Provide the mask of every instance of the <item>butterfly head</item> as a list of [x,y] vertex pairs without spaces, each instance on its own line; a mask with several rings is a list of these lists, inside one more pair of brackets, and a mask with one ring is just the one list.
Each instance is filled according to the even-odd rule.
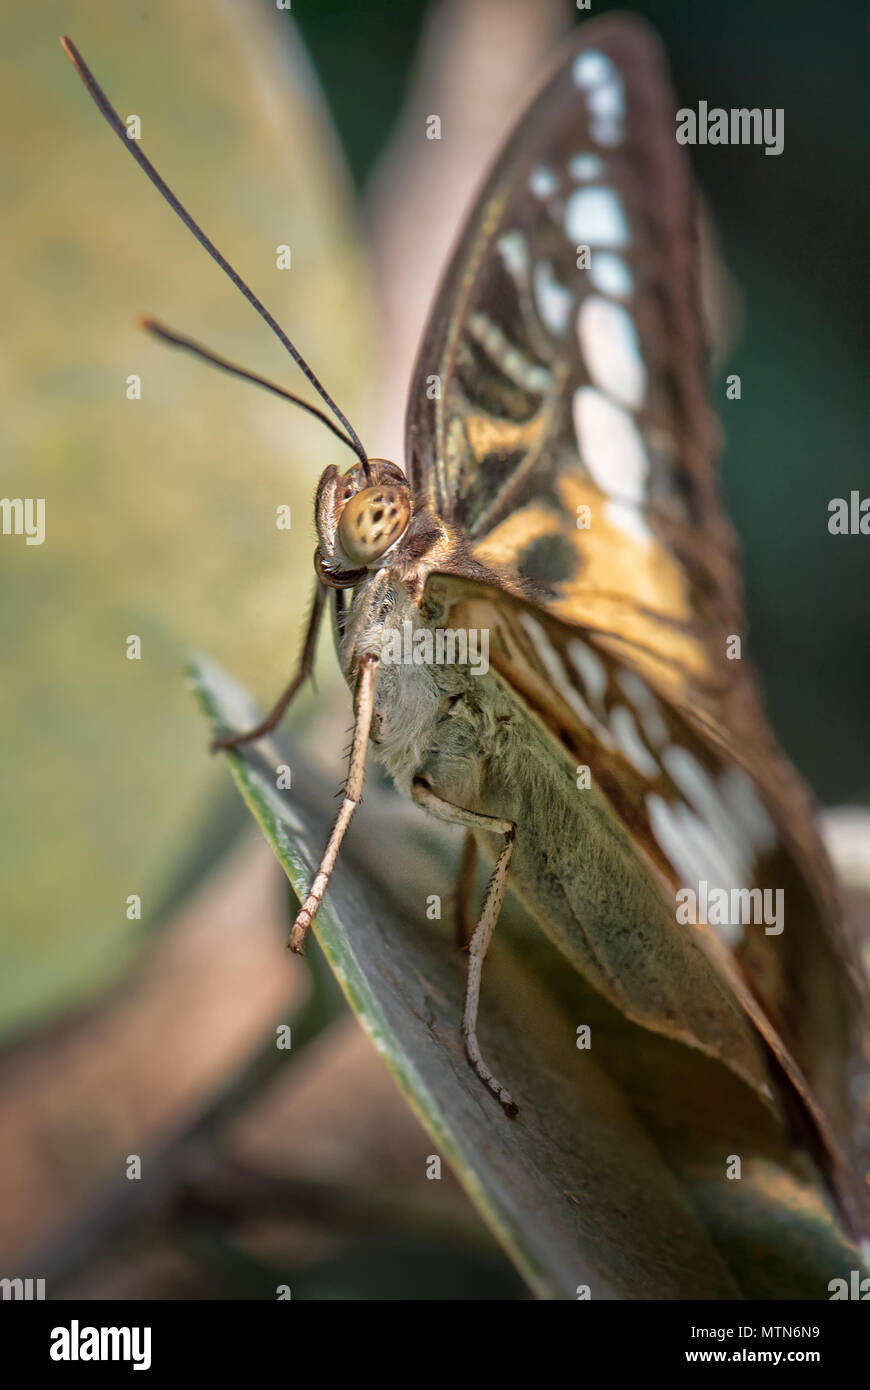
[[315,509],[320,559],[326,580],[343,587],[351,577],[358,578],[367,570],[381,567],[385,558],[406,532],[412,517],[411,492],[405,475],[395,464],[383,459],[368,459],[365,465],[357,463],[341,475],[334,465],[324,471],[318,488]]

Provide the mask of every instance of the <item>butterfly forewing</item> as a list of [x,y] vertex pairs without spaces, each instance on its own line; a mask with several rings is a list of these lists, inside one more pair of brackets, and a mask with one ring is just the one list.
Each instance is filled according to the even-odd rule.
[[694,291],[694,214],[687,168],[674,139],[673,109],[656,40],[640,25],[619,23],[590,26],[597,32],[573,49],[525,117],[485,186],[449,268],[419,357],[408,420],[408,457],[413,482],[426,491],[438,513],[458,521],[475,539],[482,558],[505,563],[547,586],[554,611],[626,634],[625,625],[666,653],[666,627],[690,628],[695,640],[678,644],[680,663],[706,671],[703,624],[733,629],[737,590],[729,532],[716,503],[709,463],[716,435],[704,390],[704,353]]
[[732,533],[718,502],[714,464],[718,430],[707,399],[705,348],[698,305],[696,213],[686,153],[675,141],[674,102],[657,40],[640,24],[622,19],[586,25],[506,146],[481,193],[450,261],[419,356],[408,407],[407,454],[412,483],[436,512],[465,529],[478,561],[529,582],[530,605],[505,638],[507,597],[478,590],[494,624],[501,607],[500,673],[593,774],[639,849],[672,882],[783,889],[788,913],[785,930],[722,934],[740,973],[731,980],[750,1010],[763,1006],[762,1031],[781,1053],[792,1052],[829,1110],[842,1136],[847,1127],[844,1085],[866,1007],[850,947],[841,934],[827,863],[813,826],[809,799],[764,724],[752,674],[729,640],[743,631],[742,606]]

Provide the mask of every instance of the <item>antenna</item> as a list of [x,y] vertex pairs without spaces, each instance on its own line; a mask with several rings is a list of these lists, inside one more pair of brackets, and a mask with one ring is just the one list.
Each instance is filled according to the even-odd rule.
[[313,404],[265,378],[234,363],[211,351],[187,336],[177,333],[149,316],[139,318],[139,326],[166,344],[180,348],[230,374],[258,385],[280,397],[297,405],[318,419],[338,438],[353,450],[354,446],[350,439],[328,415]]
[[[128,140],[126,128],[71,39],[62,36],[61,43],[97,107],[118,137],[175,213],[266,323],[288,352],[343,428],[344,434],[334,430],[353,450],[362,464],[367,480],[372,477],[365,450],[355,430],[315,374],[307,362],[271,314],[207,236],[166,183],[136,141]],[[160,331],[158,335],[190,350],[224,368],[275,391],[325,420],[322,412],[277,387],[218,358],[191,342]]]

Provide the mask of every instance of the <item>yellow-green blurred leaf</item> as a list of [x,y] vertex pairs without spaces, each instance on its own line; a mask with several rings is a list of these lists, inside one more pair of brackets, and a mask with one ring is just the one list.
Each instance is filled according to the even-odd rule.
[[[365,280],[346,185],[316,88],[285,12],[248,2],[94,6],[85,0],[6,6],[2,18],[0,160],[8,218],[3,219],[4,345],[0,376],[3,496],[45,498],[45,541],[29,547],[20,536],[1,536],[4,671],[0,707],[4,736],[0,852],[5,904],[0,1027],[21,1021],[62,998],[100,986],[154,918],[222,785],[181,685],[184,654],[194,644],[217,654],[267,697],[284,683],[299,640],[297,625],[311,573],[311,495],[321,467],[352,455],[304,413],[158,344],[136,326],[145,311],[299,392],[309,389],[289,358],[150,186],[93,106],[57,40],[69,32],[122,114],[140,116],[142,148],[287,330],[357,425],[367,380]],[[142,922],[127,920],[126,899],[142,897]],[[141,637],[142,660],[127,660],[126,638]],[[277,529],[276,507],[291,507],[292,530]],[[276,268],[278,246],[291,246],[292,270]],[[126,380],[141,376],[141,400],[127,400]]]

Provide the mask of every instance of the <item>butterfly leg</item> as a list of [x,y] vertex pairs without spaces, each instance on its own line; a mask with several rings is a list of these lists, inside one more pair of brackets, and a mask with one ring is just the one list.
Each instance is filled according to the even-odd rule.
[[309,616],[302,653],[294,676],[268,715],[255,727],[244,732],[215,738],[211,745],[211,752],[235,747],[243,743],[253,741],[264,736],[275,728],[280,721],[294,696],[311,673],[320,623],[323,612],[327,590],[325,585],[318,580]]
[[372,654],[361,657],[356,694],[356,710],[354,732],[344,797],[311,889],[294,921],[289,940],[290,950],[304,955],[304,941],[311,923],[319,907],[330,878],[345,833],[362,795],[366,754],[374,709],[375,678],[378,658]]
[[494,1076],[482,1058],[477,1036],[477,1025],[482,967],[502,905],[517,828],[513,822],[460,808],[439,798],[425,782],[418,778],[413,784],[413,800],[439,819],[471,829],[485,830],[502,836],[504,843],[485,894],[482,911],[468,945],[468,962],[466,991],[462,1025],[467,1057],[475,1073],[487,1088],[499,1101],[509,1116],[514,1117],[519,1109],[510,1094]]
[[472,927],[468,912],[468,905],[474,888],[478,857],[478,846],[473,830],[467,829],[456,884],[454,903],[454,921],[456,942],[460,949],[464,950],[468,948],[472,935]]

